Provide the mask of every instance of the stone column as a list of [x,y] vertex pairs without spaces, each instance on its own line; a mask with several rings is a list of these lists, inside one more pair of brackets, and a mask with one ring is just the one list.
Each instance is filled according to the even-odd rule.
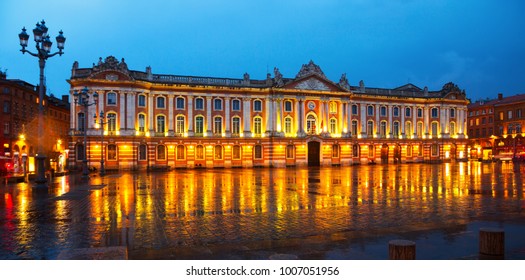
[[392,139],[393,137],[393,124],[392,126],[393,118],[393,107],[392,105],[388,105],[387,108],[388,119],[387,128],[388,133],[387,138]]
[[120,92],[118,93],[119,99],[119,104],[118,102],[119,108],[119,117],[118,132],[119,130],[121,135],[122,135],[126,128],[126,93],[122,92]]
[[272,135],[273,131],[273,114],[275,113],[273,110],[273,101],[271,97],[266,97],[265,103],[266,108],[265,112],[266,126],[266,136]]
[[205,135],[207,136],[211,136],[212,134],[212,125],[213,127],[211,112],[213,108],[212,105],[212,98],[214,98],[210,96],[206,96],[206,109],[207,113],[206,118],[206,130]]
[[244,127],[243,136],[246,137],[250,137],[252,136],[251,129],[251,98],[247,97],[243,99],[243,121]]
[[417,137],[417,106],[413,106],[412,111],[412,116],[413,124],[412,122],[413,132],[413,138],[416,139]]
[[400,110],[401,120],[401,133],[402,139],[407,139],[407,137],[405,133],[405,106],[400,106]]
[[174,99],[173,95],[169,95],[168,98],[168,135],[170,136],[174,136],[174,116],[173,99]]
[[148,96],[148,102],[147,106],[148,110],[148,129],[151,136],[153,134],[155,130],[154,125],[154,107],[156,106],[154,102],[154,94],[151,94],[151,92]]
[[382,107],[378,104],[376,104],[375,107],[375,120],[376,132],[376,136],[377,134],[379,138],[380,136],[380,107]]
[[366,138],[367,136],[367,105],[363,103],[360,103],[361,115],[361,132],[362,138]]
[[224,98],[225,106],[225,133],[226,137],[231,137],[231,132],[230,125],[231,121],[230,116],[230,102],[231,98],[230,97],[226,97]]
[[427,105],[425,105],[424,110],[424,133],[421,134],[428,136],[425,138],[428,138],[429,132],[429,123],[430,119],[429,114],[429,109]]
[[340,135],[343,135],[346,125],[346,119],[345,114],[346,116],[346,111],[344,110],[347,106],[348,105],[347,103],[343,103],[342,99],[339,103],[338,114],[337,113],[338,117],[337,123],[338,131]]
[[187,96],[187,114],[188,120],[187,118],[188,128],[188,136],[194,136],[194,132],[193,123],[194,123],[193,116],[193,96]]
[[136,93],[134,92],[129,92],[127,98],[127,115],[126,120],[127,126],[127,130],[131,132],[127,133],[130,135],[134,135],[135,128],[136,126],[135,122],[136,118],[136,103],[135,101],[136,97]]
[[298,98],[297,106],[298,104],[298,117],[299,121],[298,126],[298,131],[297,136],[300,137],[304,137],[306,134],[304,130],[304,102],[305,98],[301,96],[301,97]]

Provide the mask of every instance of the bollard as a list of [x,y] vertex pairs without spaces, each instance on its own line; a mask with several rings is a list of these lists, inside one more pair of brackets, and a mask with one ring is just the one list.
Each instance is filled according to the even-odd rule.
[[390,241],[389,242],[389,259],[392,260],[415,260],[416,256],[416,249],[415,242],[407,240],[392,240]]
[[486,259],[493,260],[504,259],[504,251],[505,253],[504,244],[504,230],[497,228],[480,228],[479,237],[479,255],[480,259]]

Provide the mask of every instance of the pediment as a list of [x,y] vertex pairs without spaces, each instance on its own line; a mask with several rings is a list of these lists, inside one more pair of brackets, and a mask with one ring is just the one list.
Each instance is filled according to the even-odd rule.
[[90,78],[95,79],[113,81],[128,81],[133,80],[128,74],[121,71],[115,70],[104,70],[106,71],[102,71],[94,73],[90,76]]
[[284,86],[284,88],[291,89],[306,90],[329,91],[344,91],[343,89],[337,86],[333,83],[314,74],[293,81]]

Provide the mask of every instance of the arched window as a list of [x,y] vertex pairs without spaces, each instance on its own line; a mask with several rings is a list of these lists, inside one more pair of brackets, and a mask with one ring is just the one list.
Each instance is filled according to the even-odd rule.
[[85,152],[84,145],[80,143],[79,142],[76,146],[76,160],[79,161],[83,161],[85,158]]
[[116,105],[117,103],[117,97],[116,93],[112,92],[108,92],[110,93],[107,93],[107,105]]
[[337,132],[337,119],[333,118],[331,118],[329,122],[329,133],[334,134],[338,133]]
[[185,99],[182,97],[177,97],[176,100],[176,109],[179,110],[183,110],[185,107]]
[[232,149],[232,159],[235,160],[240,160],[241,158],[241,156],[242,150],[240,145],[234,145]]
[[166,149],[165,145],[158,145],[156,151],[157,149],[157,160],[166,160]]
[[203,160],[205,159],[205,155],[204,146],[202,145],[197,145],[196,148],[195,154],[196,160]]
[[219,160],[221,160],[223,157],[223,150],[221,145],[216,145],[214,148],[214,159]]
[[293,130],[293,121],[292,117],[288,117],[290,116],[286,117],[285,116],[284,123],[284,130],[285,134],[292,134]]
[[166,126],[165,123],[165,116],[163,115],[157,115],[156,120],[156,132],[159,133],[164,133],[165,131]]
[[161,96],[158,96],[156,99],[156,108],[160,109],[164,109],[165,107],[165,97]]
[[138,159],[139,161],[143,161],[147,160],[147,146],[144,144],[140,144],[138,148]]
[[141,132],[145,132],[146,115],[141,113],[141,114],[138,115],[138,131]]
[[307,131],[308,134],[315,134],[316,132],[317,123],[316,125],[316,119],[314,115],[308,115],[306,119]]
[[387,122],[385,121],[381,121],[380,124],[380,138],[386,138],[387,128]]
[[431,133],[433,137],[437,137],[438,135],[438,122],[432,122],[431,125]]
[[371,120],[370,119],[367,123],[367,135],[368,137],[372,137],[374,132],[374,122]]
[[254,159],[261,159],[263,158],[262,151],[262,145],[255,145],[254,148]]
[[405,134],[407,138],[412,138],[413,132],[412,127],[412,123],[410,122],[406,122],[405,125]]
[[418,121],[416,130],[417,138],[421,139],[423,134],[423,123]]
[[181,115],[178,115],[176,118],[176,132],[179,136],[180,135],[184,134],[185,130],[185,117]]
[[393,137],[395,138],[399,138],[400,132],[400,126],[398,121],[394,121],[393,126]]
[[195,121],[195,134],[198,136],[202,135],[204,131],[204,117],[202,116],[196,116]]
[[107,160],[110,161],[116,161],[118,158],[118,154],[117,145],[113,144],[108,144],[107,147]]
[[352,124],[351,129],[352,136],[356,136],[358,133],[358,121],[356,120],[352,120]]
[[108,113],[106,117],[107,117],[107,126],[108,132],[115,132],[117,129],[117,114],[115,113]]
[[410,117],[411,115],[411,108],[407,107],[405,109],[405,117]]
[[179,160],[183,160],[185,159],[185,155],[186,149],[184,145],[177,145],[176,155],[176,159]]
[[423,109],[421,108],[417,108],[417,117],[419,118],[423,118]]
[[241,118],[236,116],[232,118],[232,126],[231,131],[233,135],[238,135],[240,134]]
[[77,125],[78,131],[85,131],[85,114],[82,112],[81,112],[77,114]]
[[216,135],[222,134],[222,117],[218,116],[217,115],[214,119],[214,131],[213,129],[214,134],[218,134]]
[[394,108],[393,106],[393,116],[395,117],[399,117],[399,107],[395,106]]
[[256,112],[262,112],[262,101],[260,100],[254,100],[254,107],[253,111]]
[[253,121],[254,129],[254,133],[256,136],[260,136],[262,133],[262,118],[260,117],[254,117],[254,123]]

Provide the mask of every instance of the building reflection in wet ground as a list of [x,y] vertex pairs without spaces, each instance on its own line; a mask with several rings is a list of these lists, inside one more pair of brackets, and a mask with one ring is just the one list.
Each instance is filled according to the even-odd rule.
[[[455,233],[467,230],[466,223],[474,221],[502,221],[512,219],[523,219],[523,177],[525,167],[508,163],[494,163],[467,162],[463,163],[376,165],[341,167],[268,169],[207,169],[193,170],[179,169],[168,172],[147,172],[110,174],[104,177],[93,177],[87,182],[74,175],[56,178],[48,194],[35,194],[27,183],[0,186],[0,259],[54,259],[63,249],[112,246],[126,246],[140,258],[144,257],[140,252],[172,249],[176,251],[206,246],[247,245],[243,248],[271,242],[275,244],[305,240],[318,236],[351,236],[363,238],[431,228],[456,228]],[[337,258],[337,249],[313,258]],[[258,258],[246,252],[242,257]]]

